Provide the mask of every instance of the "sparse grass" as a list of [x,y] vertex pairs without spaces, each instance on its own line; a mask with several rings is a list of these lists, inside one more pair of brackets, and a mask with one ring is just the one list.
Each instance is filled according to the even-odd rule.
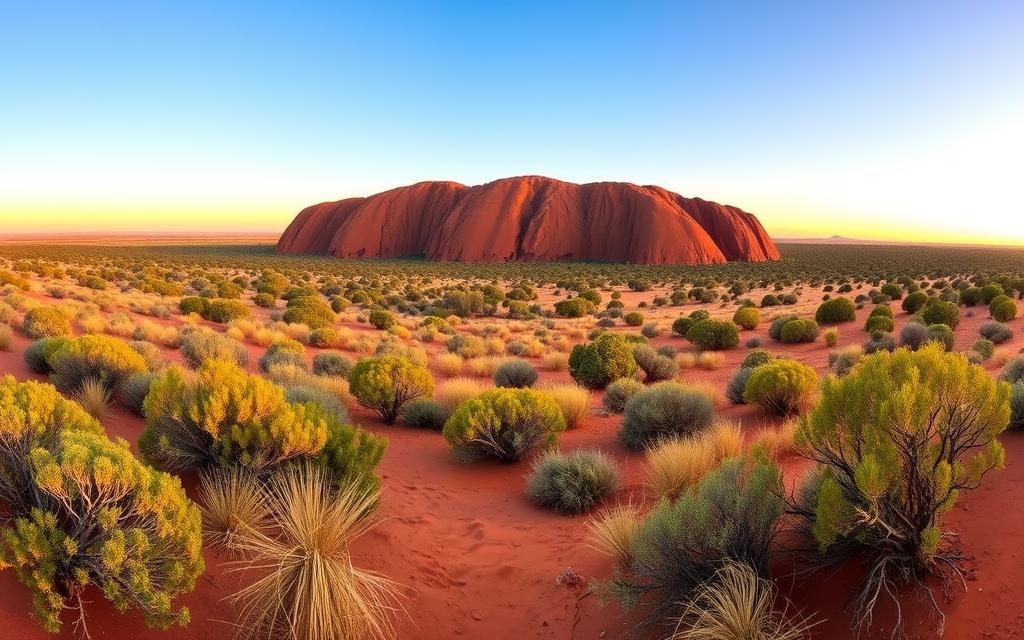
[[395,636],[393,617],[398,607],[398,592],[395,584],[384,576],[357,568],[352,562],[349,547],[352,541],[372,528],[374,522],[371,516],[378,501],[377,492],[363,492],[349,485],[337,492],[330,490],[331,483],[321,472],[306,468],[278,475],[271,480],[264,497],[271,517],[270,534],[245,526],[235,533],[233,546],[245,559],[235,563],[236,570],[254,569],[258,575],[256,580],[233,595],[232,599],[239,607],[238,636],[247,639],[288,637],[297,640],[324,640],[335,638],[366,640],[389,639]]
[[508,360],[508,358],[496,356],[484,356],[472,358],[466,361],[467,366],[472,375],[480,377],[492,377],[499,366]]
[[639,508],[631,503],[627,503],[608,508],[586,524],[588,535],[588,546],[597,550],[615,559],[619,565],[625,566],[629,564],[632,558],[632,542],[641,524],[641,512]]
[[96,378],[88,378],[83,381],[74,396],[75,401],[88,413],[95,418],[102,421],[109,413],[111,398],[111,392],[103,382]]
[[728,562],[717,571],[713,578],[700,585],[688,600],[670,640],[801,640],[810,637],[811,623],[799,616],[790,616],[785,609],[781,611],[774,608],[778,597],[776,585],[770,580],[760,576],[746,564]]
[[752,447],[763,447],[767,454],[777,459],[787,455],[794,451],[794,438],[798,424],[797,420],[789,420],[777,428],[767,427],[760,430],[754,437],[751,443]]
[[680,369],[687,369],[692,368],[697,365],[698,357],[695,353],[688,351],[684,351],[676,354],[676,361]]
[[697,356],[696,363],[700,368],[708,370],[717,370],[724,364],[725,356],[723,353],[714,351],[704,351]]
[[563,371],[567,369],[569,357],[567,353],[555,351],[543,355],[541,360],[543,369],[551,371]]
[[262,535],[267,533],[270,516],[261,485],[255,475],[240,467],[231,467],[200,474],[199,502],[202,513],[204,536],[208,543],[231,552],[235,550],[235,543],[240,531],[249,530]]
[[716,385],[709,381],[692,380],[682,381],[683,385],[699,393],[707,398],[713,405],[718,406],[722,404],[722,390]]
[[474,379],[462,377],[448,380],[437,385],[434,392],[434,400],[443,407],[451,414],[461,402],[478,396],[489,387]]
[[742,453],[744,441],[742,431],[738,422],[726,420],[719,420],[702,436],[708,443],[713,450],[717,461],[729,457],[737,456]]
[[548,393],[560,408],[566,423],[566,428],[571,429],[575,427],[588,411],[590,400],[590,390],[574,383],[548,383],[543,386],[543,390]]

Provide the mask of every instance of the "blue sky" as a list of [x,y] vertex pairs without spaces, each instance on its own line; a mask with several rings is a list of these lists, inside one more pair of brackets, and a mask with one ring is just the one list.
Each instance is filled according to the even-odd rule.
[[1024,3],[897,3],[811,7],[801,4],[567,3],[199,3],[22,3],[4,8],[0,24],[0,218],[10,230],[169,229],[199,228],[279,230],[304,204],[377,191],[425,179],[453,179],[470,185],[509,175],[542,174],[574,181],[619,180],[657,185],[750,209],[774,235],[842,235],[1024,242],[1024,224],[1006,235],[1006,225],[964,214],[965,207],[1021,216],[1019,156],[1024,137]]

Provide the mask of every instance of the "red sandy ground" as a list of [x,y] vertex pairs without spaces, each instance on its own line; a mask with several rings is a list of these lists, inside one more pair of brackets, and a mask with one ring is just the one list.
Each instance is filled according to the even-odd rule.
[[[499,638],[588,639],[628,637],[633,620],[616,605],[603,603],[585,588],[575,590],[555,582],[558,574],[570,568],[586,579],[609,576],[612,562],[586,545],[585,517],[563,517],[534,506],[522,495],[529,464],[504,465],[492,462],[457,465],[440,435],[399,425],[387,426],[358,406],[351,411],[355,422],[391,440],[379,470],[384,482],[380,525],[354,545],[355,563],[382,573],[403,585],[405,614],[398,617],[399,639]],[[1019,604],[1024,595],[1024,565],[1020,562],[1024,512],[1015,505],[1024,488],[1024,434],[1006,434],[1007,468],[991,476],[983,487],[963,497],[948,519],[962,535],[963,549],[975,558],[975,577],[946,604],[945,638],[999,640],[1024,636],[1024,613]],[[186,629],[148,630],[137,613],[117,614],[97,592],[91,595],[88,623],[93,639],[230,639],[235,611],[226,599],[242,581],[215,552],[206,551],[207,569],[193,592],[180,600],[191,609],[192,622]],[[801,581],[792,579],[785,556],[777,563],[780,587],[804,613],[815,613],[817,639],[854,638],[842,608],[858,573],[853,565],[833,576],[824,574]],[[617,457],[625,472],[625,486],[614,501],[642,497],[642,457],[626,453],[615,438],[621,417],[600,415],[600,394],[593,394],[591,414],[578,427],[559,437],[562,449],[599,448]],[[14,640],[49,639],[29,615],[30,603],[26,591],[10,571],[0,573],[0,638]],[[765,347],[805,362],[825,374],[829,349],[821,342],[787,347],[767,340],[768,321],[759,328],[742,334],[741,341],[759,335]],[[912,638],[937,638],[936,628],[921,598],[904,598],[904,615]],[[748,350],[742,347],[725,353],[725,365],[716,371],[686,370],[683,379],[709,380],[722,389]],[[28,371],[21,356],[29,340],[18,334],[12,352],[0,352],[0,373],[11,373],[19,379],[40,378]],[[135,441],[142,428],[142,420],[117,408],[104,423],[109,433]],[[748,407],[722,407],[720,414],[740,421],[748,433],[773,422]],[[968,349],[987,313],[980,307],[957,328],[957,350]],[[841,325],[841,345],[863,343],[866,309],[858,312],[858,322]],[[811,315],[821,292],[805,291],[801,305],[777,309]],[[889,638],[891,615],[882,610],[869,637]],[[645,311],[646,316],[666,321],[698,305]],[[783,460],[788,482],[792,485],[805,463],[792,457]],[[1015,340],[1006,345],[1014,355],[1024,346],[1024,321],[1015,320]],[[658,293],[624,293],[627,310]],[[683,347],[688,343],[665,334],[652,342]],[[709,305],[712,315],[731,316],[732,310]],[[567,373],[542,372],[543,379],[568,379]],[[58,637],[75,637],[70,618]],[[897,311],[897,332],[908,318]],[[250,345],[252,369],[260,350]],[[167,359],[181,360],[177,352],[166,350]],[[193,496],[195,478],[184,478]],[[440,345],[426,345],[432,355]],[[259,318],[267,312],[253,308]]]

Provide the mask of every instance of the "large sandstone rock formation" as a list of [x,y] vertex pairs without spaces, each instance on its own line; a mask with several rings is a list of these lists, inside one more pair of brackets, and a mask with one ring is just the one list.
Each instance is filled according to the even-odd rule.
[[421,256],[434,260],[473,261],[552,260],[679,264],[719,263],[732,260],[761,261],[779,259],[779,251],[754,216],[735,207],[682,196],[658,187],[615,182],[575,184],[537,176],[502,179],[472,188],[453,182],[423,182],[363,198],[353,198],[314,205],[301,211],[285,231],[277,246],[278,252],[326,254],[341,257],[398,257]]

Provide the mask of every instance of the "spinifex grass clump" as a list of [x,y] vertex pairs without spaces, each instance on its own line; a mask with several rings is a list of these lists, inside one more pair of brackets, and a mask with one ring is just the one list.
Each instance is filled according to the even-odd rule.
[[932,593],[925,581],[932,575],[945,579],[964,575],[964,559],[951,542],[955,534],[944,524],[942,515],[952,509],[961,493],[976,488],[988,473],[1004,466],[1005,453],[997,437],[1006,428],[1010,418],[1010,385],[992,380],[980,366],[969,364],[964,355],[945,353],[940,345],[927,345],[915,352],[905,349],[866,356],[846,377],[825,379],[820,404],[801,421],[797,436],[797,449],[819,465],[797,500],[796,511],[804,518],[826,564],[856,555],[867,562],[867,574],[853,601],[855,627],[869,627],[876,602],[883,597],[896,598],[900,587],[911,585]]

